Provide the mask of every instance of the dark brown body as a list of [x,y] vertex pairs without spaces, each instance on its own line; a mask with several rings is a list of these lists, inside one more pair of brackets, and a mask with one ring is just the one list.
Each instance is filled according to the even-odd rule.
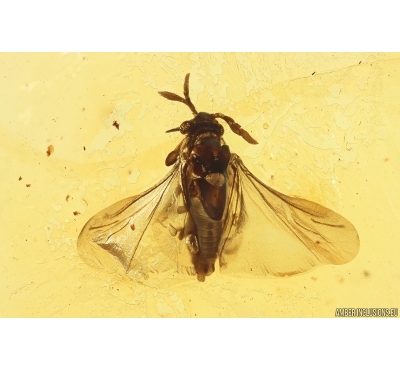
[[206,113],[199,113],[193,120],[186,123],[186,127],[190,130],[189,134],[174,151],[169,154],[166,161],[166,165],[171,165],[179,158],[182,164],[181,181],[183,194],[188,213],[185,229],[186,243],[192,254],[192,260],[199,280],[204,281],[205,277],[214,272],[218,249],[222,234],[224,213],[227,195],[227,169],[230,159],[229,147],[225,144],[221,136],[223,132],[222,126],[214,119],[213,115]]
[[188,209],[188,217],[185,227],[186,243],[192,255],[192,260],[199,281],[204,281],[206,276],[210,275],[213,271],[222,234],[223,224],[227,194],[227,170],[230,159],[229,147],[225,144],[222,138],[224,131],[223,126],[218,122],[217,118],[223,119],[235,133],[241,136],[250,143],[257,144],[250,134],[231,118],[220,113],[211,114],[203,112],[197,112],[189,96],[189,74],[185,76],[184,91],[184,98],[170,92],[159,92],[162,96],[168,99],[181,102],[188,106],[194,115],[193,119],[182,123],[179,128],[172,129],[166,132],[178,131],[186,136],[176,149],[169,154],[166,159],[166,166],[174,164],[178,158],[183,165],[181,182],[185,202]]

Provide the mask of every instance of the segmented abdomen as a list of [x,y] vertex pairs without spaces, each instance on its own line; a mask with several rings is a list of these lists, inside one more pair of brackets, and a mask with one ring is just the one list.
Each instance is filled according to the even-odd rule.
[[213,259],[215,260],[217,256],[218,248],[222,233],[222,220],[215,221],[210,218],[205,211],[199,199],[197,198],[191,198],[191,213],[194,222],[197,228],[197,233],[200,251],[198,252],[206,259]]

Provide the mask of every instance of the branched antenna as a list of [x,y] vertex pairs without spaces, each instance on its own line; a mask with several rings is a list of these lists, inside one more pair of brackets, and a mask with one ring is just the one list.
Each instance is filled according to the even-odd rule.
[[188,106],[192,113],[196,116],[198,113],[196,109],[190,99],[189,94],[189,81],[190,73],[189,73],[185,76],[184,89],[184,94],[185,98],[183,98],[178,95],[174,93],[164,91],[160,91],[159,94],[165,98],[169,100],[176,101],[183,103]]
[[213,114],[214,118],[220,118],[224,120],[229,126],[234,133],[240,136],[248,142],[248,143],[253,144],[258,144],[258,143],[252,136],[230,117],[225,115],[221,113],[215,113]]
[[[180,102],[188,106],[195,117],[199,114],[191,101],[189,94],[189,82],[190,72],[185,76],[184,89],[184,98],[174,93],[164,91],[160,91],[159,94],[165,98],[169,100],[176,101]],[[234,133],[240,136],[250,144],[259,144],[252,136],[230,117],[225,115],[221,113],[215,113],[211,115],[215,118],[219,118],[224,120],[229,126]],[[182,132],[181,128],[183,124],[193,122],[191,121],[185,121],[180,127],[174,128],[167,131],[167,133],[172,132],[181,131],[182,134],[186,131],[184,129]]]

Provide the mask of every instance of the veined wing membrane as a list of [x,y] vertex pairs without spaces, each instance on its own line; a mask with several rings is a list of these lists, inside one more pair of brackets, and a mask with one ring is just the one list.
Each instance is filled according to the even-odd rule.
[[359,248],[359,239],[357,231],[351,223],[339,214],[316,203],[304,199],[287,196],[265,185],[248,170],[238,156],[233,153],[229,167],[229,190],[227,216],[224,227],[224,233],[220,247],[220,255],[221,271],[240,273],[245,272],[257,275],[266,275],[285,276],[304,272],[318,265],[325,264],[343,264],[349,262],[357,255]]
[[180,167],[177,163],[168,174],[156,185],[139,195],[124,199],[102,210],[88,221],[78,238],[78,250],[81,256],[89,263],[98,267],[104,267],[111,271],[115,270],[115,260],[119,262],[130,277],[136,280],[147,278],[151,273],[170,272],[186,272],[190,274],[194,274],[189,253],[184,243],[180,243],[177,235],[179,230],[183,228],[186,214],[177,210],[184,208],[180,184]]

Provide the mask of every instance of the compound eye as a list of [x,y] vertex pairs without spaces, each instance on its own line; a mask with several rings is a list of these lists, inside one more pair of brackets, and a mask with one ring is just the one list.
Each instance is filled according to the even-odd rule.
[[188,121],[184,121],[180,126],[180,130],[181,134],[185,135],[187,134],[189,130],[190,122]]

